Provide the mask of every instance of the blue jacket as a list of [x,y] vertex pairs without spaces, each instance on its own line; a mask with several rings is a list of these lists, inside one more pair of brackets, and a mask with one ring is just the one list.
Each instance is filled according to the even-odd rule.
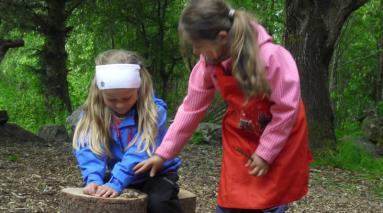
[[[149,178],[148,174],[139,175],[134,173],[133,168],[136,164],[148,158],[149,157],[146,152],[138,152],[138,148],[137,143],[126,150],[126,148],[131,140],[136,136],[138,124],[136,120],[137,112],[133,107],[124,120],[117,126],[111,128],[112,137],[113,139],[111,143],[111,151],[114,157],[113,160],[107,156],[97,156],[91,151],[89,147],[85,146],[78,149],[74,150],[75,158],[76,156],[85,184],[94,183],[101,185],[105,184],[120,193],[129,185],[143,182]],[[155,104],[157,105],[158,113],[158,134],[156,138],[156,146],[159,146],[167,130],[166,122],[167,120],[166,103],[160,99],[155,98]],[[178,158],[177,158],[164,162],[162,170],[157,174],[161,174],[169,172],[177,172],[181,164],[181,160]],[[107,167],[111,172],[111,177],[108,182],[104,183],[104,178]]]

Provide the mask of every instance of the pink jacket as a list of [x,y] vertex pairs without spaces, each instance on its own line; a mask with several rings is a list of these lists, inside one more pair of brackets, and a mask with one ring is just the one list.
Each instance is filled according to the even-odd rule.
[[[300,100],[300,83],[298,70],[295,62],[290,53],[284,47],[272,43],[272,39],[261,25],[255,25],[258,35],[258,43],[260,47],[260,56],[266,68],[266,77],[270,84],[272,90],[270,99],[273,104],[271,107],[272,118],[271,122],[267,125],[260,139],[260,143],[255,153],[270,164],[274,161],[282,149],[289,136],[294,124]],[[166,159],[170,159],[176,156],[183,148],[196,129],[212,101],[214,96],[215,91],[219,89],[216,80],[213,75],[214,69],[214,65],[207,64],[202,56],[193,69],[189,79],[188,92],[177,112],[175,118],[163,140],[162,144],[156,149],[156,154]],[[231,58],[222,62],[225,69],[229,66]]]

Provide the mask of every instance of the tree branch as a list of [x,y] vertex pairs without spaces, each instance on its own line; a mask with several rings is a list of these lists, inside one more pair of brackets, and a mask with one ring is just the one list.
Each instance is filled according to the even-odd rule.
[[354,11],[358,9],[365,4],[368,0],[351,0],[347,1],[343,0],[338,0],[334,3],[338,6],[337,7],[332,9],[334,9],[338,11],[333,11],[331,12],[329,21],[334,20],[329,23],[328,22],[329,30],[329,38],[327,44],[329,46],[334,45],[339,34],[341,30],[341,27],[345,21]]
[[19,39],[15,40],[0,40],[0,62],[3,59],[7,51],[11,48],[15,48],[24,46],[24,41],[22,39]]

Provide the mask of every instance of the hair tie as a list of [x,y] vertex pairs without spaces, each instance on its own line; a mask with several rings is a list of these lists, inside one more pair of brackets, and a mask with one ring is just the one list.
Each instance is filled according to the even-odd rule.
[[230,19],[233,19],[235,14],[235,9],[230,9],[228,15]]

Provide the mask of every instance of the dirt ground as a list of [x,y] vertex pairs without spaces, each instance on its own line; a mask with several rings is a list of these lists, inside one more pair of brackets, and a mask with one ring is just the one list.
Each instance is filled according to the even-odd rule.
[[[14,143],[10,141],[0,141],[0,212],[59,212],[59,190],[66,187],[77,187],[81,185],[81,178],[72,153],[70,143],[41,143],[36,142],[24,143]],[[311,170],[310,192],[303,200],[291,204],[288,212],[335,212],[339,213],[362,212],[383,212],[383,199],[372,192],[377,181],[383,181],[383,177],[375,180],[369,180],[351,172],[333,168],[316,168]],[[180,174],[180,186],[196,194],[197,198],[197,213],[203,213],[215,212],[216,198],[216,190],[220,167],[221,146],[217,145],[197,145],[189,144],[182,154],[183,164]]]

